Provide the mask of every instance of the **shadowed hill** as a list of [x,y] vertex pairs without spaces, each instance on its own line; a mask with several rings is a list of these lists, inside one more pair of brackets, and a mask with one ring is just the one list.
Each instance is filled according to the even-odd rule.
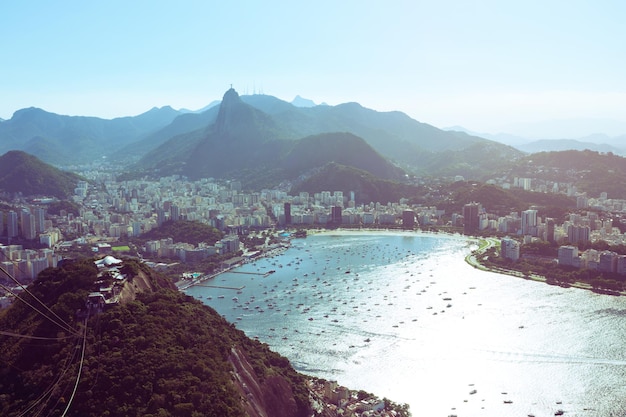
[[403,197],[410,197],[418,193],[418,188],[413,186],[398,183],[377,178],[365,171],[334,163],[329,163],[318,172],[309,178],[299,183],[295,184],[291,191],[291,195],[296,195],[300,192],[306,191],[311,194],[318,193],[322,191],[331,189],[341,191],[347,196],[351,192],[355,192],[355,200],[357,204],[375,202],[379,202],[385,204],[389,202],[396,202]]
[[37,158],[22,151],[10,151],[0,157],[0,190],[11,193],[15,193],[20,192],[24,195],[40,195],[53,196],[62,199],[72,195],[80,177],[75,174],[65,172],[51,166],[41,161]]

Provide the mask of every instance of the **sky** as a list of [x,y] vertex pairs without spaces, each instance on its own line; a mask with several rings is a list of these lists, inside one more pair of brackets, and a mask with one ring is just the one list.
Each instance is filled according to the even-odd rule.
[[231,85],[241,94],[264,93],[290,102],[297,94],[319,103],[338,104],[352,101],[378,111],[402,111],[418,121],[440,127],[461,126],[475,132],[495,133],[504,132],[529,136],[582,136],[589,133],[626,134],[626,2],[619,0],[448,0],[372,1],[368,0],[264,1],[142,1],[27,0],[4,2],[0,7],[0,118],[9,119],[18,108],[37,107],[59,114],[111,118],[136,115],[164,105],[195,110],[221,98]]

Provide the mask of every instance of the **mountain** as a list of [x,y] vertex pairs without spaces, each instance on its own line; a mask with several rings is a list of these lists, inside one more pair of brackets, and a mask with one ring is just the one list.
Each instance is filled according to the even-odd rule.
[[551,151],[582,150],[587,149],[600,152],[611,152],[623,155],[626,154],[626,147],[623,145],[626,140],[626,135],[623,135],[611,137],[606,134],[595,133],[582,136],[578,133],[574,134],[571,138],[531,139],[505,133],[492,134],[488,133],[479,133],[473,132],[461,126],[453,126],[443,129],[449,131],[456,131],[482,137],[514,147],[522,152],[531,153]]
[[512,146],[519,149],[519,147],[527,143],[531,142],[531,140],[526,138],[506,133],[501,132],[496,134],[486,133],[480,133],[472,131],[461,126],[453,126],[442,129],[446,131],[451,131],[462,132],[470,135],[485,138],[506,145]]
[[591,118],[577,117],[579,118],[559,119],[552,119],[535,122],[525,123],[514,123],[503,126],[502,131],[511,132],[517,135],[535,140],[542,139],[579,138],[595,134],[600,133],[610,136],[617,136],[626,134],[626,121],[606,118]]
[[420,190],[416,187],[378,178],[366,171],[346,166],[332,162],[327,164],[313,175],[300,182],[296,182],[291,190],[292,196],[304,191],[312,194],[331,189],[341,191],[347,196],[354,191],[356,204],[367,204],[371,202],[380,202],[384,204],[391,202],[397,202],[401,198],[409,198],[418,194]]
[[143,139],[130,143],[117,152],[115,156],[117,160],[135,162],[140,158],[170,139],[177,137],[195,137],[199,138],[207,127],[215,122],[219,109],[219,105],[200,113],[186,113],[178,116],[168,125],[158,130],[147,135]]
[[9,151],[0,157],[0,191],[12,193],[20,192],[24,195],[52,196],[62,199],[69,197],[73,194],[78,182],[81,178],[74,174],[62,171],[50,165],[45,163],[33,156],[21,151]]
[[[478,144],[488,148],[501,147],[500,151],[491,154],[514,158],[520,156],[520,152],[484,138],[461,132],[447,132],[417,121],[400,112],[379,112],[365,108],[357,103],[346,103],[334,106],[299,107],[271,96],[261,94],[241,97],[232,88],[225,95],[219,106],[215,105],[200,113],[185,113],[166,107],[152,110],[140,116],[107,120],[95,118],[60,116],[37,109],[24,109],[16,112],[12,119],[0,124],[0,150],[18,149],[29,150],[44,161],[57,164],[78,164],[92,161],[106,155],[121,164],[141,160],[137,167],[153,169],[153,173],[185,173],[192,176],[220,176],[248,167],[253,163],[267,161],[270,156],[279,157],[290,149],[286,141],[296,141],[305,137],[334,132],[348,132],[363,139],[381,155],[410,170],[423,173],[422,166],[445,168],[437,154],[450,151],[458,153],[456,158],[462,160],[464,152]],[[471,160],[466,163],[467,167],[477,165],[472,175],[480,175],[482,161]],[[167,141],[168,151],[164,152],[162,147]],[[257,156],[252,150],[266,153]],[[242,155],[241,146],[247,148]],[[261,148],[257,147],[258,142],[264,144]],[[233,152],[239,152],[236,158]]]
[[22,150],[32,154],[49,163],[60,164],[76,164],[95,160],[115,152],[121,147],[170,124],[180,113],[170,107],[154,108],[138,116],[117,118],[109,120],[92,117],[59,115],[36,108],[29,108],[16,111],[10,120],[0,123],[0,152],[6,152],[10,150]]
[[[287,359],[271,351],[266,345],[247,337],[212,309],[176,290],[172,284],[157,275],[143,264],[127,259],[117,268],[125,277],[123,285],[115,284],[107,268],[97,268],[92,258],[64,263],[61,267],[44,270],[20,298],[29,302],[16,301],[0,315],[0,352],[4,365],[0,369],[0,414],[9,417],[21,415],[114,416],[158,416],[307,417],[312,415],[306,378],[295,371]],[[120,295],[119,304],[85,307],[91,294],[103,286],[116,286]]]
[[531,153],[555,151],[578,150],[584,150],[586,149],[598,152],[611,152],[617,154],[624,155],[626,152],[626,148],[622,147],[618,148],[605,143],[586,142],[572,139],[547,139],[543,140],[538,140],[516,147],[524,152]]
[[554,152],[541,152],[529,155],[519,160],[507,171],[513,176],[533,178],[561,183],[576,183],[578,191],[586,192],[589,197],[599,197],[600,193],[607,192],[609,198],[620,199],[626,199],[626,190],[623,185],[626,181],[626,158],[613,154],[604,154],[589,150],[578,151],[573,150]]
[[[348,103],[332,106],[298,107],[272,96],[258,94],[239,97],[241,101],[257,109],[271,117],[277,135],[274,139],[295,140],[309,136],[332,132],[348,132],[360,137],[382,155],[404,165],[413,166],[421,164],[424,158],[419,155],[425,152],[437,153],[450,150],[460,152],[476,144],[483,144],[503,148],[502,155],[521,156],[521,152],[475,135],[458,132],[448,132],[414,120],[400,112],[379,112],[365,108],[357,103]],[[177,134],[184,134],[186,138],[191,132],[178,131]],[[149,150],[151,145],[146,141],[144,149]],[[156,141],[154,147],[163,142]],[[159,133],[159,137],[166,136]]]
[[[269,186],[304,175],[331,162],[352,166],[384,179],[402,180],[405,172],[389,162],[362,139],[350,133],[327,133],[309,136],[298,140],[289,139],[294,133],[287,129],[282,129],[272,116],[243,101],[232,88],[225,95],[214,122],[206,128],[173,137],[151,152],[139,161],[138,166],[146,172],[156,172],[160,175],[179,173],[191,178],[214,177],[239,178],[247,187],[256,188]],[[280,112],[294,107],[277,99],[260,96],[253,96],[259,106],[275,112]]]
[[[314,154],[318,154],[318,168],[329,162],[355,166],[351,160],[337,160],[335,156],[323,151],[330,148],[331,141],[324,141],[322,148],[311,148],[305,152],[300,152],[292,146],[301,140],[331,133],[347,147],[357,146],[353,140],[348,146],[348,136],[335,135],[336,132],[350,133],[354,137],[359,137],[382,157],[392,159],[396,164],[421,175],[459,175],[479,179],[492,175],[491,168],[523,156],[521,152],[495,142],[461,132],[446,132],[429,125],[417,122],[401,112],[377,112],[352,103],[335,106],[318,106],[310,108],[300,108],[271,96],[265,95],[240,96],[232,88],[225,95],[214,122],[192,131],[175,130],[176,135],[163,143],[165,129],[153,135],[161,145],[150,151],[138,162],[137,169],[160,174],[183,174],[193,178],[208,177],[236,177],[253,180],[247,184],[264,182],[265,186],[292,179],[283,174],[304,175]],[[356,166],[384,179],[391,179],[390,170],[385,175],[368,166]],[[347,153],[361,153],[362,143]],[[301,155],[302,163],[298,165],[296,155]]]
[[295,95],[297,96],[291,101],[291,104],[297,107],[313,107],[317,105],[312,100],[303,98],[299,95]]
[[390,163],[370,146],[361,138],[349,133],[328,133],[306,137],[297,141],[289,152],[279,163],[286,171],[292,175],[315,168],[323,166],[329,162],[332,162],[356,168],[382,179],[395,180],[402,180],[405,174],[403,170]]
[[219,100],[214,100],[207,105],[200,109],[196,110],[191,110],[183,108],[179,109],[180,114],[181,113],[202,113],[216,106],[219,106],[220,102]]

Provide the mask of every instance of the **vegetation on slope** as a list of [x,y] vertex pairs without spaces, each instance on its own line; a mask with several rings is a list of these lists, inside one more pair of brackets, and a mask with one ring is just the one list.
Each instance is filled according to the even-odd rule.
[[417,194],[418,189],[415,187],[377,178],[367,172],[335,163],[329,163],[316,174],[296,185],[291,189],[291,194],[296,195],[301,191],[305,191],[311,194],[326,191],[335,190],[342,191],[345,196],[349,196],[351,191],[355,193],[355,199],[357,204],[363,203],[367,204],[371,202],[380,202],[384,204],[388,202],[396,202],[401,198]]
[[[5,364],[0,370],[0,412],[3,416],[34,415],[60,415],[67,408],[67,416],[216,416],[245,416],[244,399],[240,389],[234,382],[230,359],[234,348],[247,360],[260,386],[268,388],[263,403],[271,415],[303,417],[309,413],[308,391],[303,377],[293,370],[286,359],[270,351],[267,346],[248,338],[213,310],[192,298],[163,286],[153,292],[144,292],[137,295],[137,299],[126,304],[112,307],[86,321],[86,340],[81,337],[84,329],[74,314],[84,306],[87,295],[93,290],[97,271],[91,260],[70,263],[60,268],[46,270],[30,288],[40,298],[67,323],[79,330],[80,335],[75,337],[39,314],[22,302],[17,301],[0,315],[0,330],[34,338],[0,335],[0,356]],[[284,396],[272,396],[272,387],[281,386],[291,397],[293,406],[290,414],[273,412],[284,407]],[[135,264],[124,272],[144,273],[159,288],[159,281],[143,264]],[[78,385],[73,399],[72,389],[78,379]],[[80,358],[85,340],[84,361]]]
[[75,188],[80,177],[75,174],[64,172],[50,165],[45,163],[33,156],[21,151],[10,151],[0,157],[0,190],[5,192],[16,193],[20,192],[24,195],[41,195],[52,196],[63,199],[73,194]]
[[601,192],[607,192],[609,198],[626,199],[626,188],[622,186],[626,181],[626,158],[610,153],[604,154],[588,150],[580,151],[570,150],[572,151],[548,152],[542,152],[530,155],[519,162],[512,170],[513,175],[524,177],[537,178],[558,182],[575,183],[579,191],[587,192],[589,197],[598,197]]
[[561,219],[569,209],[575,209],[576,203],[574,199],[561,194],[542,193],[526,191],[518,189],[512,190],[506,190],[494,185],[459,181],[448,187],[453,196],[437,206],[449,213],[455,212],[460,213],[464,204],[472,202],[479,202],[489,212],[504,216],[513,212],[517,212],[528,209],[531,205],[537,207],[540,211],[539,215]]
[[0,152],[18,149],[35,155],[49,163],[63,164],[88,162],[116,152],[120,147],[130,142],[135,141],[153,130],[162,128],[169,124],[180,113],[169,107],[164,107],[159,109],[155,108],[138,116],[124,117],[108,120],[92,117],[58,115],[36,108],[29,108],[16,111],[11,119],[0,124]]
[[141,235],[139,240],[144,241],[165,239],[171,237],[174,242],[183,242],[197,245],[201,242],[209,244],[213,244],[223,238],[223,233],[217,229],[213,227],[198,221],[179,220],[177,221],[166,221],[161,226]]
[[404,171],[390,163],[370,146],[361,138],[350,133],[326,133],[307,137],[294,142],[294,146],[280,163],[292,176],[311,169],[321,167],[331,162],[366,171],[375,176],[382,179],[396,180],[403,179]]

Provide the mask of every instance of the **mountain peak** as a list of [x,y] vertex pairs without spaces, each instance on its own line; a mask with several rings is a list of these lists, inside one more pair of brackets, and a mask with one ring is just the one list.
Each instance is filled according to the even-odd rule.
[[240,99],[239,95],[234,88],[231,87],[230,89],[226,91],[223,97],[222,102],[222,103],[227,102],[231,100],[235,100],[240,101]]
[[315,102],[309,99],[304,98],[299,95],[295,95],[297,96],[292,100],[291,104],[297,107],[306,107],[304,108],[312,107],[316,106]]
[[241,128],[240,124],[244,121],[250,121],[250,118],[245,116],[252,110],[245,108],[250,107],[244,103],[237,92],[232,87],[224,94],[215,124],[216,132],[219,134],[233,133],[233,131]]

